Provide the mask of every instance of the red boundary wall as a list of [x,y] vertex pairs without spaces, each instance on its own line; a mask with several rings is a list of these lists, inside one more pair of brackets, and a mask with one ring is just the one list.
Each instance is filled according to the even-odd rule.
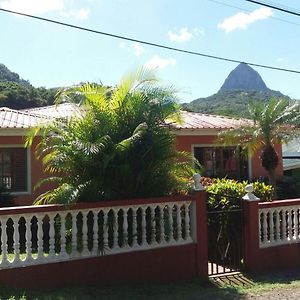
[[258,203],[258,201],[244,201],[245,225],[245,263],[247,271],[256,273],[259,272],[266,272],[272,270],[300,267],[300,243],[296,243],[284,245],[274,246],[266,248],[259,248],[259,209],[265,208],[296,205],[300,205],[300,199],[295,199],[293,200],[285,200],[262,203]]
[[[70,208],[88,208],[122,206],[146,203],[155,203],[170,202],[186,200],[192,200],[196,214],[196,224],[192,224],[196,230],[195,237],[197,242],[188,245],[172,246],[164,248],[150,250],[136,251],[119,254],[102,256],[93,258],[81,259],[58,263],[54,263],[0,270],[0,286],[23,288],[48,288],[83,285],[98,285],[129,284],[140,282],[168,282],[191,279],[196,277],[201,278],[207,278],[207,233],[206,210],[206,194],[203,190],[191,196],[187,196],[147,199],[103,202],[77,205]],[[27,207],[20,207],[8,209],[0,209],[0,215],[56,211],[65,209],[64,206],[53,206]]]

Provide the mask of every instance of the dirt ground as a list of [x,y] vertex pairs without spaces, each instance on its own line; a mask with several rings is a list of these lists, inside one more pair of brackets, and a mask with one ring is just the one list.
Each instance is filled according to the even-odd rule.
[[298,288],[284,288],[274,289],[273,291],[263,292],[256,295],[250,296],[244,296],[240,299],[251,300],[249,299],[254,300],[254,299],[261,300],[287,300],[285,299],[292,300],[300,299],[300,287]]

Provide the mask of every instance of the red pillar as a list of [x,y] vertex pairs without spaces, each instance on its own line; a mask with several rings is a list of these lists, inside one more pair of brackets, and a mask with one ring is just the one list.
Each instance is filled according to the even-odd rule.
[[259,267],[259,225],[258,204],[258,200],[243,200],[244,214],[244,230],[245,252],[245,265],[246,271],[253,272],[257,271]]
[[207,210],[206,205],[207,195],[204,190],[195,192],[195,201],[196,223],[195,227],[196,231],[195,237],[197,242],[196,247],[197,269],[197,276],[201,278],[208,278],[208,254],[207,231]]

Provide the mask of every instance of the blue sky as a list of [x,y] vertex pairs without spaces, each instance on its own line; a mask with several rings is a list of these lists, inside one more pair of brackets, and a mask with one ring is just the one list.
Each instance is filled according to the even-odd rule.
[[[102,31],[194,51],[246,61],[300,70],[299,50],[300,46],[300,18],[249,3],[243,0],[194,0],[186,1],[156,0],[150,1],[122,0],[0,0],[0,7],[32,14]],[[157,69],[157,74],[165,83],[174,85],[179,92],[181,101],[189,101],[199,97],[205,97],[217,92],[228,74],[237,64],[183,54],[76,30],[0,12],[0,62],[29,81],[35,86],[53,87],[74,84],[85,81],[102,82],[108,85],[115,85],[125,73],[142,65]],[[300,74],[291,74],[277,71],[255,68],[261,75],[270,89],[279,90],[293,98],[300,99]],[[283,5],[300,11],[300,1],[284,0],[273,0],[279,5]],[[219,3],[235,6],[239,8],[228,7]]]

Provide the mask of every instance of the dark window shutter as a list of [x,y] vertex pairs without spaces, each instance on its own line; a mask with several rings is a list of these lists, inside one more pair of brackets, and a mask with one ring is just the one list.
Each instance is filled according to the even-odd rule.
[[13,184],[12,191],[15,192],[22,192],[27,191],[27,152],[25,148],[14,148],[12,149],[13,165],[13,170],[14,168],[13,177]]

